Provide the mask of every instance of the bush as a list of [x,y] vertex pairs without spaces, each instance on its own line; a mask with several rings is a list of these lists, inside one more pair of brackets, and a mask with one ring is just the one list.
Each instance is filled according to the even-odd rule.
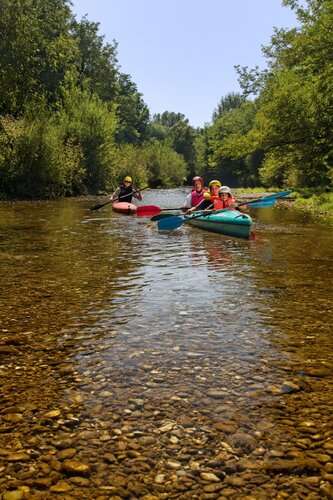
[[64,144],[60,130],[46,114],[42,113],[32,121],[28,119],[16,120],[2,119],[2,132],[1,136],[2,152],[0,159],[0,176],[1,190],[11,196],[21,198],[49,198],[76,194],[82,183],[83,171],[80,165],[82,161],[82,153],[81,148],[68,142]]

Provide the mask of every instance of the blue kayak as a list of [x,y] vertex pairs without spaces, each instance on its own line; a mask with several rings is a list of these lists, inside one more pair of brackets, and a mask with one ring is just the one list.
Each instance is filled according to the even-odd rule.
[[185,216],[185,221],[192,226],[208,231],[221,234],[243,238],[248,238],[250,237],[252,221],[251,217],[236,210],[223,210],[219,212],[218,211],[208,215],[199,215],[198,212]]

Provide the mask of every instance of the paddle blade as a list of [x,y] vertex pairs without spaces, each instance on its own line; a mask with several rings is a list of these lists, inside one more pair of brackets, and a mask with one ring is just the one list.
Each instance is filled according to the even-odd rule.
[[271,198],[273,199],[262,199],[262,201],[259,201],[249,202],[245,205],[248,205],[250,209],[251,208],[258,208],[269,207],[274,205],[276,201],[276,198]]
[[282,192],[281,192],[263,197],[262,200],[277,199],[290,195],[293,192],[290,190]]
[[171,214],[159,213],[161,214],[154,215],[150,220],[154,222],[156,222],[160,220],[172,217],[176,216],[174,215],[176,214]]
[[260,208],[273,206],[275,204],[276,200],[284,197],[290,194],[291,194],[292,191],[288,190],[290,191],[286,191],[270,195],[264,196],[264,197],[243,203],[242,203],[237,206],[242,206],[246,205],[250,208]]
[[138,206],[137,209],[137,216],[143,217],[146,216],[152,216],[156,214],[159,214],[161,210],[160,207],[152,205],[149,205],[145,206]]
[[184,222],[185,221],[183,217],[179,216],[174,216],[166,218],[165,218],[157,222],[157,226],[159,230],[172,230],[177,228],[181,226]]

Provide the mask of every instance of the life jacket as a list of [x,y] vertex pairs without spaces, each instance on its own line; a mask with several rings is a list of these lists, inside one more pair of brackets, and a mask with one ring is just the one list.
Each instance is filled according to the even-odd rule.
[[122,202],[126,202],[131,203],[133,195],[133,190],[132,186],[125,187],[124,185],[120,186],[119,201]]
[[215,208],[219,210],[220,209],[228,208],[230,205],[235,204],[235,198],[231,197],[229,197],[228,200],[223,200],[219,198],[220,204],[219,208]]
[[192,207],[196,207],[204,198],[204,192],[208,189],[204,187],[203,187],[200,193],[197,193],[197,191],[193,190],[191,194],[191,205]]
[[213,209],[215,210],[219,210],[224,208],[223,203],[223,201],[218,197],[220,196],[212,196],[210,200],[213,205]]

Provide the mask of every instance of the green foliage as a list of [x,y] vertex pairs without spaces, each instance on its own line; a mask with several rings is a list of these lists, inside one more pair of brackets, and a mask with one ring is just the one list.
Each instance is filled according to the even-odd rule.
[[168,130],[166,126],[163,125],[153,121],[152,121],[148,123],[148,138],[151,139],[155,139],[162,142],[166,139]]
[[192,176],[197,171],[195,141],[198,133],[189,125],[188,121],[183,114],[165,111],[164,113],[154,115],[152,120],[149,125],[150,137],[162,141],[177,153],[183,157],[187,165],[189,176]]
[[91,192],[108,189],[114,185],[115,179],[117,179],[119,172],[118,168],[115,163],[115,152],[116,148],[115,139],[115,135],[117,124],[117,120],[114,111],[110,111],[106,103],[104,103],[95,95],[86,90],[81,90],[78,88],[64,89],[63,106],[57,113],[57,121],[64,137],[66,141],[74,144],[78,144],[83,151],[85,176],[83,181],[88,191]]
[[333,213],[333,193],[320,193],[306,196],[302,190],[297,197],[295,203],[296,206],[300,206],[308,208],[312,210],[319,211],[323,211]]
[[254,118],[256,113],[256,102],[245,101],[237,107],[224,110],[208,130],[208,141],[209,145],[208,164],[211,168],[215,168],[217,177],[222,179],[224,183],[233,186],[239,185],[241,183],[246,186],[252,186],[258,184],[258,178],[259,156],[253,152],[244,141],[243,137],[252,130]]
[[149,185],[152,187],[171,187],[181,185],[187,173],[187,166],[185,160],[166,144],[155,142],[153,142],[144,147],[144,157],[149,170]]
[[0,85],[1,91],[0,114],[7,114],[18,115],[22,113],[26,104],[38,96],[46,96],[51,102],[55,97],[58,86],[65,74],[71,67],[78,53],[76,44],[69,32],[69,28],[71,17],[67,0],[1,0],[0,23]]
[[49,198],[75,194],[79,192],[83,176],[83,171],[81,167],[82,153],[79,147],[68,142],[64,143],[59,129],[48,115],[41,112],[40,116],[35,116],[33,122],[26,119],[20,121],[2,119],[2,132],[0,136],[1,145],[4,146],[0,160],[0,182],[1,190],[12,196],[24,198]]
[[332,185],[333,181],[333,70],[332,48],[333,44],[333,3],[328,0],[308,0],[305,6],[295,0],[285,0],[284,4],[296,10],[300,25],[299,29],[285,30],[275,29],[270,45],[263,50],[268,60],[268,69],[260,73],[257,68],[249,72],[246,67],[238,70],[244,94],[257,93],[256,108],[250,129],[246,130],[240,122],[239,130],[233,129],[219,119],[212,125],[210,145],[212,152],[210,156],[210,164],[217,164],[229,157],[244,161],[238,173],[239,179],[256,181],[258,168],[261,182],[266,185],[293,186],[313,186]]
[[124,176],[130,174],[133,178],[136,185],[143,186],[148,185],[152,187],[172,187],[181,185],[185,176],[187,171],[185,162],[183,158],[172,150],[168,145],[157,141],[152,141],[136,148],[132,145],[126,145],[119,148],[116,153],[116,159],[117,165],[120,169],[118,179],[119,183]]
[[115,100],[118,92],[118,72],[117,49],[117,44],[114,40],[112,44],[104,43],[104,36],[98,35],[99,27],[99,23],[89,22],[85,16],[79,23],[75,19],[72,23],[72,32],[79,49],[79,55],[76,63],[76,67],[78,82],[86,88],[88,82],[90,90],[95,93],[104,101],[111,101]]
[[184,123],[188,125],[188,120],[186,119],[184,114],[166,111],[161,114],[160,113],[156,114],[153,115],[153,117],[152,121],[157,124],[161,125],[167,128],[167,129],[171,128],[179,122],[186,122]]
[[113,179],[113,183],[112,187],[113,189],[122,183],[122,181],[126,175],[130,175],[133,179],[133,188],[142,188],[147,186],[149,175],[148,166],[145,160],[143,147],[137,147],[130,144],[126,144],[117,148],[115,152],[115,160],[117,167],[117,178]]
[[240,108],[242,104],[246,101],[246,97],[241,94],[232,92],[223,97],[222,97],[218,106],[214,111],[212,117],[213,123],[219,118],[223,116],[224,114],[234,110]]
[[148,131],[149,110],[143,100],[141,94],[137,91],[137,87],[131,80],[130,75],[120,74],[118,81],[119,88],[118,97],[116,103],[116,113],[118,120],[116,135],[116,140],[118,144],[124,144],[128,143],[135,144],[142,144],[147,137]]
[[191,178],[194,175],[199,175],[204,176],[206,167],[208,163],[209,144],[208,139],[208,128],[204,128],[204,129],[200,131],[196,134],[194,142],[195,156],[195,171],[189,173]]
[[[83,19],[78,23],[70,11],[70,0],[0,0],[0,191],[3,195],[26,197],[50,197],[113,189],[125,174],[130,172],[141,186],[147,183],[154,187],[180,185],[184,176],[203,175],[206,179],[216,177],[231,185],[255,186],[260,182],[266,185],[303,187],[310,186],[333,186],[333,30],[333,5],[331,0],[284,0],[283,4],[295,10],[300,27],[289,30],[275,29],[269,45],[263,49],[269,66],[263,71],[237,67],[243,95],[232,92],[223,97],[214,112],[212,125],[195,131],[183,114],[165,111],[149,120],[149,111],[130,76],[119,72],[116,42],[104,44],[104,36],[99,35],[99,24]],[[254,101],[247,101],[246,96],[252,93],[257,96]]]

